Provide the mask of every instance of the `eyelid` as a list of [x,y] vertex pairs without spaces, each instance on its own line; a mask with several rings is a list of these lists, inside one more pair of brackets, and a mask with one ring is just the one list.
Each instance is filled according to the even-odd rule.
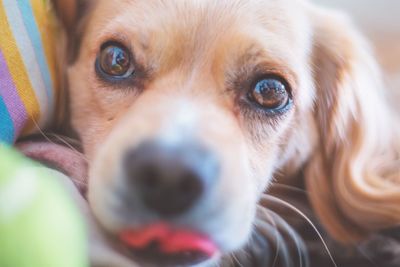
[[257,78],[259,79],[264,77],[268,77],[272,76],[276,77],[280,77],[280,80],[285,81],[285,83],[290,89],[291,96],[294,96],[295,90],[297,87],[298,82],[298,78],[295,72],[288,66],[281,62],[269,61],[265,62],[255,65],[252,72],[253,73],[252,77],[248,77],[254,82]]
[[248,90],[249,87],[253,86],[253,84],[261,78],[271,76],[280,77],[290,89],[290,93],[293,98],[295,98],[296,90],[298,83],[298,78],[295,72],[288,66],[282,63],[275,61],[265,61],[255,64],[250,64],[243,66],[238,70],[232,72],[230,71],[226,73],[226,87],[228,92],[231,91],[236,92],[243,91],[244,89]]
[[106,48],[110,46],[116,46],[121,48],[125,48],[123,49],[126,50],[130,52],[132,50],[122,42],[116,41],[112,39],[110,40],[109,40],[101,44],[99,53],[100,52]]
[[292,87],[290,81],[280,74],[275,72],[268,72],[258,75],[256,75],[251,84],[251,88],[255,87],[259,81],[260,82],[261,80],[270,79],[274,79],[280,81],[285,87],[288,92],[290,97],[292,98],[293,96],[293,92]]
[[134,51],[133,46],[129,38],[125,35],[117,32],[118,33],[111,33],[111,35],[108,31],[107,33],[101,35],[95,42],[97,45],[97,51],[99,48],[102,49],[104,45],[115,44],[122,46],[126,48],[131,51]]

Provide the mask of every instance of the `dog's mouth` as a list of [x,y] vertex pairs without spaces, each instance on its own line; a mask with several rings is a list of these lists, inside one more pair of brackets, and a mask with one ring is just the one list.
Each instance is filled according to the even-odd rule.
[[181,266],[194,265],[203,262],[212,258],[218,254],[218,248],[212,240],[206,236],[197,232],[188,230],[176,229],[166,224],[159,223],[136,229],[125,230],[119,233],[119,240],[124,244],[126,251],[134,257],[146,262],[153,263],[162,263],[167,266]]

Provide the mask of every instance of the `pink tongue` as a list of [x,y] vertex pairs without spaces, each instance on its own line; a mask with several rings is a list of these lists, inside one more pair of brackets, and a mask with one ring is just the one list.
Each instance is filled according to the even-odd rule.
[[184,252],[200,252],[210,257],[210,258],[216,254],[218,250],[214,243],[209,239],[202,235],[191,232],[190,231],[174,230],[163,224],[156,224],[137,231],[125,231],[120,234],[120,239],[129,246],[135,249],[142,249],[148,247],[152,242],[156,241],[161,252],[167,254],[176,254]]

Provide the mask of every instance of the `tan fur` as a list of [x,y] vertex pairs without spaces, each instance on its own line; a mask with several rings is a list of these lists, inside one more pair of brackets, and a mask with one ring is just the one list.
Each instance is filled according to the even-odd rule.
[[399,198],[400,165],[399,156],[400,149],[399,145],[400,135],[398,118],[385,99],[386,93],[380,75],[379,69],[368,46],[360,35],[346,19],[336,14],[322,13],[324,21],[318,25],[320,39],[317,44],[319,53],[316,58],[316,64],[321,65],[317,81],[328,95],[322,95],[317,105],[317,111],[321,125],[320,147],[314,155],[306,173],[308,186],[314,206],[321,219],[332,234],[342,241],[353,241],[364,237],[368,233],[397,225],[400,218],[397,202]]
[[[220,246],[229,251],[244,243],[250,233],[258,198],[272,181],[273,176],[291,176],[303,169],[313,205],[322,222],[332,235],[340,241],[351,242],[366,237],[369,233],[388,227],[397,226],[400,222],[400,147],[399,122],[385,99],[385,94],[378,67],[364,39],[344,16],[318,8],[305,1],[281,0],[179,1],[145,0],[131,1],[97,0],[93,6],[85,27],[80,50],[74,63],[68,68],[69,91],[71,96],[72,124],[82,139],[85,151],[91,162],[89,197],[95,213],[108,230],[117,231],[126,223],[116,215],[107,201],[115,192],[111,189],[118,184],[121,173],[121,158],[126,149],[152,137],[193,135],[219,155],[223,165],[222,178],[214,197],[204,204],[200,217],[210,213],[217,215],[197,227],[213,236]],[[242,89],[257,71],[283,75],[293,87],[294,108],[277,120],[263,119],[249,112],[245,112],[237,104],[237,91]],[[138,86],[124,87],[112,86],[99,80],[94,71],[94,63],[101,44],[109,40],[118,41],[133,49],[138,64],[145,70]]]

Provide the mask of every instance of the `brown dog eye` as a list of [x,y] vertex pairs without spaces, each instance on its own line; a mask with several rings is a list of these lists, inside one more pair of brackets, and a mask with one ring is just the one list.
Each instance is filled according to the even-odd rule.
[[133,74],[134,70],[133,65],[131,61],[130,55],[126,48],[118,45],[109,45],[104,47],[101,51],[98,61],[99,67],[103,73],[109,76],[116,78],[126,78]]
[[261,80],[257,82],[250,92],[249,98],[254,102],[259,105],[268,110],[273,111],[278,111],[283,109],[289,105],[290,101],[290,97],[287,86],[284,82],[279,79],[275,78],[267,78]]

